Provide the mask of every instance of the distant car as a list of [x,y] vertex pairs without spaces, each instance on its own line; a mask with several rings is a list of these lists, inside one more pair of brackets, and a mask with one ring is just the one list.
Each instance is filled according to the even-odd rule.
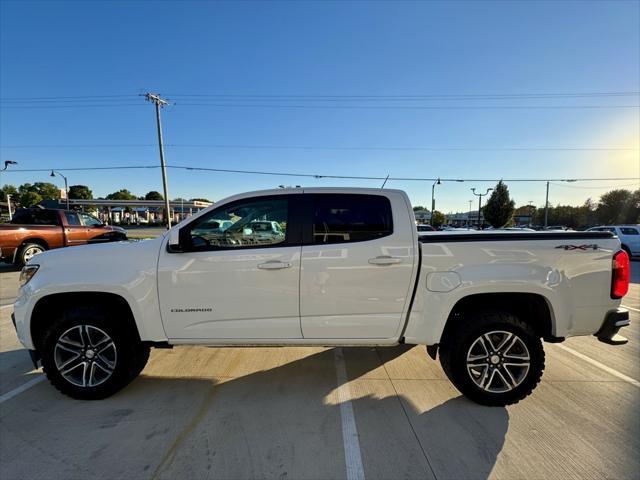
[[254,221],[249,224],[249,228],[252,232],[252,235],[258,240],[267,240],[271,241],[275,237],[284,237],[284,233],[278,222],[274,221]]
[[93,243],[128,240],[126,231],[120,227],[104,225],[100,220],[93,216],[82,212],[48,209],[33,208],[17,210],[10,223],[0,225],[0,259],[8,261],[22,266],[34,256],[50,249]]
[[635,256],[640,256],[640,225],[611,225],[592,227],[586,231],[609,231],[617,235],[621,242],[622,247],[630,257]]
[[418,232],[429,232],[436,231],[436,230],[433,226],[426,224],[420,224],[416,226]]
[[552,231],[572,231],[573,229],[569,227],[561,225],[556,225],[552,226],[548,226],[543,230]]

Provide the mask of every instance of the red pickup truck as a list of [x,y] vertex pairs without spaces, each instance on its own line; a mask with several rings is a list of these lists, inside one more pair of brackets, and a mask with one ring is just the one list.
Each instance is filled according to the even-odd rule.
[[91,215],[81,212],[52,209],[18,209],[10,223],[0,225],[0,260],[9,261],[18,265],[24,265],[30,258],[46,250],[91,243],[127,240],[126,231],[120,227],[104,225],[101,221]]

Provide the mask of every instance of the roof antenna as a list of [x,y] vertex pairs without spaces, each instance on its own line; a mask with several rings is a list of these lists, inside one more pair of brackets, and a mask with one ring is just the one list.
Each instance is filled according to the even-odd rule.
[[381,187],[381,189],[383,189],[389,178],[390,174],[388,174],[385,179]]

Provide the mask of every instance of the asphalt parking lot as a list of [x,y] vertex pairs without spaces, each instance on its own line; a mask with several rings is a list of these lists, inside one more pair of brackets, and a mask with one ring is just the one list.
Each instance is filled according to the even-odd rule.
[[623,305],[630,307],[632,324],[621,332],[631,340],[626,346],[610,347],[592,338],[571,339],[560,345],[546,344],[547,367],[541,384],[531,397],[510,408],[485,408],[464,400],[446,379],[438,363],[427,357],[424,347],[364,348],[227,348],[182,347],[171,350],[155,350],[144,373],[127,388],[109,399],[93,402],[75,401],[56,392],[33,367],[17,339],[10,320],[11,304],[16,294],[18,273],[4,266],[0,271],[0,479],[103,479],[210,478],[349,479],[638,478],[640,459],[640,262],[634,261],[632,288]]

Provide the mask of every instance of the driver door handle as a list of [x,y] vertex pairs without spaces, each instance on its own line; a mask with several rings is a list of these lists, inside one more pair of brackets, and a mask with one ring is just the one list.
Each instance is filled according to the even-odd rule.
[[388,256],[376,256],[378,257],[370,258],[368,261],[369,264],[378,265],[387,265],[398,264],[402,262],[402,260],[403,259],[394,257]]
[[275,270],[289,268],[293,265],[292,264],[288,262],[283,262],[276,260],[272,260],[264,263],[258,264],[258,268],[260,269],[267,270]]

